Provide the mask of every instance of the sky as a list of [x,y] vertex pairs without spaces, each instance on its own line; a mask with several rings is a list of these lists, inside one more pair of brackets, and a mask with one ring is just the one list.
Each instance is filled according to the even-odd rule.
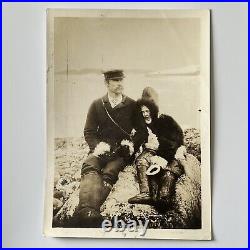
[[154,19],[102,18],[56,18],[55,25],[54,49],[55,87],[55,129],[56,137],[82,136],[86,116],[89,106],[94,99],[103,96],[106,92],[102,72],[111,69],[123,69],[125,73],[125,94],[136,100],[140,97],[144,87],[151,86],[159,93],[160,100],[159,104],[161,112],[169,114],[184,128],[194,127],[199,129],[199,115],[200,101],[199,97],[200,87],[200,26],[199,19],[182,19],[170,18]]

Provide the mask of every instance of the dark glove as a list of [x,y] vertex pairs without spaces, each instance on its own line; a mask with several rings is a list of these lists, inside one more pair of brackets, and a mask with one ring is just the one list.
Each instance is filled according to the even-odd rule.
[[117,151],[119,156],[120,156],[125,159],[124,160],[128,162],[131,158],[134,153],[134,149],[133,142],[128,140],[122,140],[120,145]]
[[129,159],[130,157],[130,153],[129,146],[125,145],[121,145],[117,150],[117,154],[121,157],[125,159]]

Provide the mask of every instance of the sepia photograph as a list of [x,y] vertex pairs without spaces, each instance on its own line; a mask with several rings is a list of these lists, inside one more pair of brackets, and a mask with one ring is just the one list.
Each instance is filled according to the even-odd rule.
[[243,248],[248,246],[248,121],[248,31],[248,4],[242,2],[30,2],[3,2],[2,8],[2,164],[2,248],[208,248]]
[[57,10],[49,9],[47,13],[47,170],[44,224],[44,232],[45,236],[68,237],[181,239],[211,240],[210,144],[210,10]]

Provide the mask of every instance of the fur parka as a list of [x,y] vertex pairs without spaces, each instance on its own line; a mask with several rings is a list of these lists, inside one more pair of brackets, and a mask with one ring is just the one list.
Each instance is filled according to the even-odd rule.
[[152,119],[152,123],[147,125],[158,138],[159,143],[159,147],[156,154],[164,158],[169,162],[173,160],[176,152],[179,147],[183,144],[183,132],[181,128],[177,122],[170,116],[165,114],[161,114],[158,118],[159,111],[159,107],[153,102],[145,99],[139,99],[136,104],[139,111],[140,111],[142,106],[146,106],[150,110],[150,114]]

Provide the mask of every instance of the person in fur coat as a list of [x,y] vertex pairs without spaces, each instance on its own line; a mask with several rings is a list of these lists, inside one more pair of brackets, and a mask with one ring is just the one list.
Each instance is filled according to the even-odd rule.
[[158,211],[163,212],[170,208],[173,195],[174,195],[176,181],[184,172],[183,168],[175,158],[178,147],[179,149],[183,144],[183,133],[181,128],[171,116],[164,114],[159,115],[158,96],[154,89],[148,87],[143,90],[142,98],[137,101],[137,107],[143,115],[148,131],[148,141],[141,146],[141,151],[135,161],[140,189],[140,193],[127,201],[132,204],[145,204],[154,205]]

